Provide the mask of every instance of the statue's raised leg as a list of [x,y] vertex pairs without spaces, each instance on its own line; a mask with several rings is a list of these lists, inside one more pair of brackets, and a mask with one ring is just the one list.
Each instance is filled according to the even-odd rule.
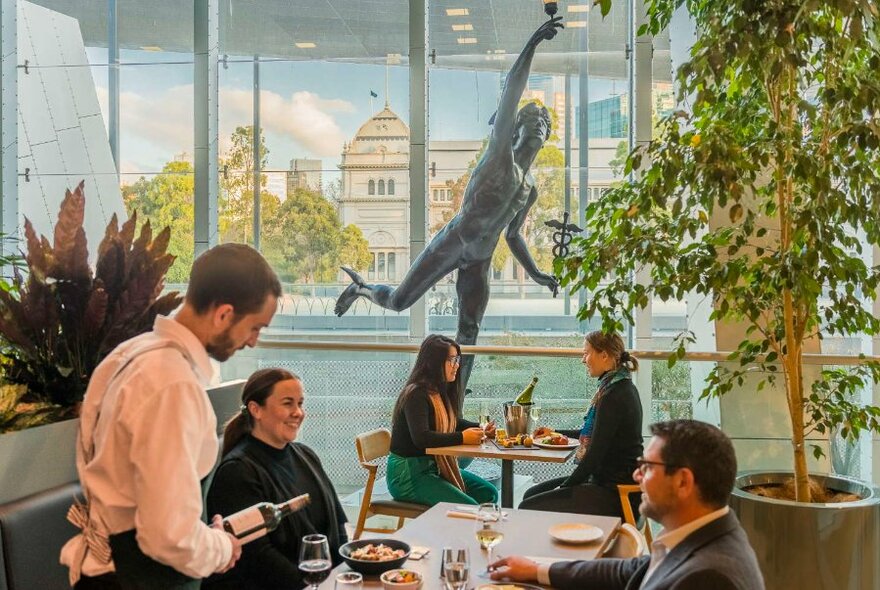
[[[490,293],[489,286],[489,274],[491,266],[491,258],[464,269],[459,270],[456,285],[459,307],[458,326],[456,341],[461,345],[469,345],[476,344],[481,324],[488,302]],[[465,391],[474,362],[474,355],[463,355],[459,370],[461,387],[461,392]],[[463,394],[459,402],[463,404]]]
[[349,268],[341,267],[353,281],[338,297],[334,311],[338,317],[343,315],[358,297],[365,297],[384,308],[394,311],[401,311],[410,307],[444,276],[456,269],[460,247],[447,247],[445,243],[452,243],[452,240],[444,239],[439,240],[435,238],[413,263],[400,285],[396,288],[383,284],[367,284],[359,274]]

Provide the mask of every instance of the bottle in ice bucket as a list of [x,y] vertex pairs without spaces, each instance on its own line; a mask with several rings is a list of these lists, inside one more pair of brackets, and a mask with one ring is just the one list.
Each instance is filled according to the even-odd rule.
[[537,384],[538,380],[537,376],[533,376],[531,381],[519,395],[514,402],[521,405],[527,405],[532,403],[532,397],[535,386]]

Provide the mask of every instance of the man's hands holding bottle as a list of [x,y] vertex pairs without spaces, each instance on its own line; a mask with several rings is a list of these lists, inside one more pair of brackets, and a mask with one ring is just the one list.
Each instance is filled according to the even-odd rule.
[[215,573],[224,573],[232,569],[240,558],[242,553],[242,541],[231,534],[224,531],[222,515],[217,514],[212,519],[211,528],[213,528],[224,532],[230,540],[232,547],[232,555],[230,561],[223,568],[216,571]]

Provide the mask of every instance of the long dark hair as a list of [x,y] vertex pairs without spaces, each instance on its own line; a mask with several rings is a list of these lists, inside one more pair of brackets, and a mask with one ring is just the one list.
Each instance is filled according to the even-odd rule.
[[248,404],[252,401],[261,406],[265,405],[266,399],[270,396],[275,385],[280,382],[290,380],[301,381],[300,377],[286,370],[278,368],[266,368],[254,372],[249,378],[242,390],[241,405],[239,412],[227,422],[224,428],[222,456],[228,454],[242,438],[253,430],[254,420],[248,408]]
[[453,339],[437,334],[430,334],[422,343],[412,370],[406,383],[395,404],[392,415],[392,421],[396,421],[411,394],[420,387],[439,392],[446,402],[447,410],[452,414],[456,414],[460,395],[460,372],[457,371],[455,380],[451,382],[446,382],[445,369],[449,348],[454,347],[460,357],[461,351],[459,344]]
[[615,361],[617,367],[623,366],[632,371],[637,371],[639,365],[637,359],[631,355],[626,350],[622,338],[616,333],[607,333],[600,331],[594,331],[586,334],[585,339],[592,349],[598,352],[607,352]]

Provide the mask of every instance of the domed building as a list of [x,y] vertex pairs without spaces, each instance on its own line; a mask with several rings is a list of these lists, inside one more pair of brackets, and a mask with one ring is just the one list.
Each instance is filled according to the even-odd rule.
[[343,226],[353,223],[360,228],[368,242],[373,260],[365,279],[395,283],[401,281],[409,266],[409,128],[386,104],[385,108],[373,116],[359,128],[352,141],[344,145],[340,167],[342,174],[342,195],[339,201],[339,212]]

